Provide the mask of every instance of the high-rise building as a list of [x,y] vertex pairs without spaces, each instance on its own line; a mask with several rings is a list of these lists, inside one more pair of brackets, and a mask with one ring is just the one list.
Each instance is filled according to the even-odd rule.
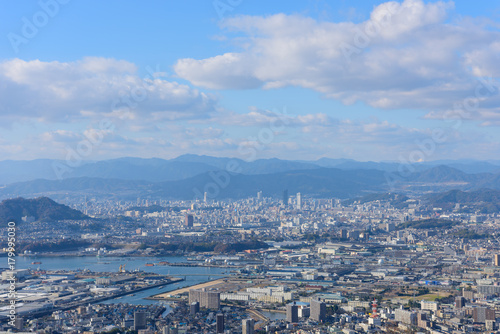
[[481,323],[485,323],[486,320],[495,320],[495,310],[484,307],[476,307],[474,308],[473,309],[473,316],[474,322]]
[[319,322],[324,322],[326,319],[326,303],[321,301],[320,299],[312,299],[310,303],[310,318]]
[[360,232],[358,231],[349,231],[347,237],[350,239],[356,240],[359,239]]
[[219,333],[224,333],[224,327],[225,329],[224,320],[224,314],[220,313],[219,312],[216,316],[216,332]]
[[297,323],[298,321],[298,307],[294,301],[293,303],[287,304],[286,309],[286,318],[287,322],[292,323]]
[[172,327],[167,326],[163,328],[163,334],[178,334],[178,328],[175,326],[170,326]]
[[197,301],[190,304],[190,314],[193,315],[194,315],[199,312],[200,308],[200,303]]
[[475,297],[475,292],[472,290],[467,290],[463,289],[462,292],[462,296],[468,300],[473,300]]
[[455,299],[455,307],[458,308],[462,308],[466,305],[465,304],[466,299],[462,296],[457,296]]
[[18,331],[22,331],[24,328],[24,322],[25,322],[23,318],[21,317],[16,317],[15,320],[15,327]]
[[288,205],[288,190],[284,190],[283,193],[283,205],[286,205],[284,206]]
[[302,209],[302,205],[301,194],[300,192],[296,194],[296,208],[297,210],[301,210]]
[[500,266],[500,254],[495,254],[494,257],[494,262],[495,266]]
[[192,289],[193,290],[189,290],[189,303],[191,304],[195,302],[199,302],[200,307],[204,307],[204,308],[217,310],[220,306],[220,292],[205,291],[204,289],[200,290],[196,290]]
[[404,324],[412,325],[416,325],[417,323],[417,316],[415,312],[405,310],[401,308],[402,309],[396,309],[394,313],[395,315],[395,320],[396,322],[400,322]]
[[347,237],[347,230],[345,229],[341,229],[340,232],[340,238],[342,239],[346,239]]
[[422,310],[426,310],[437,311],[439,306],[437,302],[422,300],[421,303],[421,308]]
[[207,203],[207,192],[204,192],[204,203]]
[[194,219],[193,215],[189,214],[186,214],[185,219],[185,226],[188,227],[193,227],[194,221]]
[[262,200],[262,191],[259,191],[257,194],[257,200],[260,201]]
[[254,320],[252,319],[243,319],[242,322],[242,334],[254,334]]
[[420,313],[420,311],[417,315],[417,326],[423,328],[427,328],[429,324],[429,322],[427,319],[427,314],[425,313]]
[[494,331],[496,329],[496,325],[495,320],[485,320],[485,327],[487,331]]
[[134,330],[137,330],[146,329],[146,316],[147,316],[146,312],[134,312]]

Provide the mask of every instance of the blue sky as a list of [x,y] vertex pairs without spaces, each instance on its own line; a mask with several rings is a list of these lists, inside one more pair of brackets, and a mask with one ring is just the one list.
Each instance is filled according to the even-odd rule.
[[490,1],[472,3],[468,1],[292,1],[282,2],[238,0],[202,1],[108,1],[42,0],[38,1],[1,1],[0,24],[0,159],[66,158],[76,152],[80,158],[94,160],[126,156],[171,158],[187,153],[238,157],[243,159],[270,158],[313,160],[323,157],[368,160],[416,161],[446,159],[496,159],[500,152],[498,79],[500,4]]

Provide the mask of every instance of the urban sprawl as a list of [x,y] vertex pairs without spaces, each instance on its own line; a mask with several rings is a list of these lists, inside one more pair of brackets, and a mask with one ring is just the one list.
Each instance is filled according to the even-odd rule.
[[[313,199],[284,191],[281,199],[263,197],[260,191],[255,197],[241,200],[215,200],[207,198],[193,201],[178,201],[139,199],[132,202],[86,198],[64,201],[92,218],[76,221],[39,221],[27,215],[16,226],[16,258],[30,259],[31,266],[22,269],[18,263],[13,271],[7,266],[7,223],[3,229],[0,240],[5,247],[2,254],[0,292],[0,331],[48,333],[440,333],[489,333],[497,331],[500,314],[500,214],[471,212],[457,204],[451,208],[432,207],[413,197],[397,201],[399,195],[370,200]],[[123,263],[104,272],[81,268],[77,270],[44,268],[43,259],[49,257],[76,257],[123,258]],[[224,274],[193,286],[174,287],[183,282],[191,267],[225,268]],[[150,291],[149,303],[142,305],[130,304],[119,300],[142,291]],[[185,275],[160,275],[147,270],[157,266],[185,268]],[[140,269],[127,267],[126,260],[144,258],[153,259]],[[9,291],[11,279],[15,279],[15,291]],[[12,303],[15,303],[15,316],[9,317]]]

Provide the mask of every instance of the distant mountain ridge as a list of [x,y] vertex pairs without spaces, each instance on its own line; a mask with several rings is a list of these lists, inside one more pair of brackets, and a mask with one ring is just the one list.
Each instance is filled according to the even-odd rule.
[[255,195],[258,191],[262,191],[264,196],[281,197],[284,190],[288,189],[290,196],[299,191],[308,196],[321,197],[338,197],[345,198],[369,191],[376,191],[384,186],[385,180],[383,172],[374,170],[366,171],[345,171],[337,169],[320,168],[315,169],[253,175],[231,174],[221,171],[202,174],[179,181],[152,182],[94,178],[74,178],[57,181],[49,180],[39,180],[15,183],[0,189],[0,196],[5,198],[17,196],[37,196],[46,195],[56,199],[58,194],[83,194],[134,199],[138,197],[147,197],[181,199],[189,200],[202,197],[206,190],[210,198],[243,198]]
[[31,199],[19,198],[3,200],[0,204],[0,221],[3,225],[10,221],[14,221],[19,224],[24,216],[32,217],[36,220],[79,220],[89,218],[79,211],[62,204],[57,203],[51,199],[46,197],[41,197],[39,198]]
[[[71,174],[77,176],[60,180],[41,179],[12,183],[0,188],[0,198],[48,196],[57,199],[67,196],[79,196],[88,195],[102,197],[126,199],[147,198],[164,198],[188,200],[202,197],[205,191],[210,199],[239,198],[254,196],[258,191],[262,191],[264,196],[280,198],[284,190],[288,190],[290,195],[300,192],[305,196],[320,198],[331,197],[346,199],[374,193],[388,192],[414,195],[432,192],[442,192],[454,189],[466,191],[488,188],[500,190],[500,173],[482,173],[471,174],[446,165],[438,165],[427,168],[422,164],[415,166],[413,172],[404,174],[399,171],[386,171],[376,168],[344,169],[345,164],[359,164],[348,160],[321,159],[321,164],[336,164],[340,167],[321,167],[311,162],[264,159],[248,162],[238,159],[191,155],[184,155],[172,160],[154,159],[124,158],[87,163],[73,170]],[[45,164],[51,161],[36,161],[36,165]],[[376,163],[366,163],[366,166],[375,167]],[[237,172],[227,172],[228,166],[232,170]],[[93,177],[84,175],[99,175]]]
[[[154,158],[145,159],[128,157],[98,161],[87,161],[76,167],[69,166],[62,160],[41,159],[28,161],[14,161],[10,160],[0,161],[0,184],[11,184],[17,182],[33,181],[37,179],[58,180],[61,176],[65,179],[85,177],[92,178],[112,178],[126,180],[158,182],[182,180],[212,171],[227,169],[228,165],[236,166],[239,174],[251,175],[268,174],[299,170],[326,168],[335,168],[343,170],[375,170],[397,173],[401,165],[396,162],[362,162],[349,159],[338,159],[322,158],[315,161],[291,160],[284,160],[275,158],[247,161],[237,158],[214,157],[201,155],[187,154],[169,160]],[[489,173],[496,174],[500,173],[500,162],[457,160],[459,161],[438,161],[413,164],[414,172],[423,172],[429,169],[442,165],[470,174],[479,173]],[[58,173],[56,166],[64,166],[64,173]]]
[[[336,198],[347,199],[377,193],[390,192],[404,194],[423,192],[419,190],[424,184],[424,193],[430,191],[435,193],[456,189],[461,191],[482,189],[484,184],[489,184],[490,188],[500,190],[500,175],[486,173],[468,174],[446,166],[438,166],[422,172],[416,172],[401,178],[393,184],[388,183],[387,177],[388,173],[378,170],[344,170],[336,168],[321,168],[289,171],[266,174],[247,175],[231,173],[221,170],[212,171],[180,180],[157,182],[128,180],[109,178],[95,178],[83,177],[60,180],[38,180],[16,183],[0,188],[0,198],[47,196],[57,199],[67,195],[78,196],[88,195],[92,196],[124,199],[149,198],[164,198],[190,200],[203,197],[205,191],[210,199],[243,198],[255,196],[260,190],[265,197],[281,198],[285,189],[291,196],[300,191],[303,196],[319,198]],[[388,200],[379,194],[356,200],[366,201],[374,199]],[[398,205],[405,205],[402,195],[390,200],[395,203],[401,201]],[[397,189],[390,189],[393,185]]]
[[0,161],[0,184],[10,184],[18,182],[32,181],[38,179],[54,180],[84,177],[97,178],[111,178],[127,180],[158,182],[180,180],[216,170],[226,170],[229,162],[238,168],[238,173],[252,175],[306,169],[321,168],[315,164],[276,159],[261,159],[249,162],[235,158],[222,158],[193,155],[185,155],[169,160],[154,158],[147,159],[137,158],[122,158],[91,162],[87,162],[75,167],[69,166],[64,161],[58,160]]

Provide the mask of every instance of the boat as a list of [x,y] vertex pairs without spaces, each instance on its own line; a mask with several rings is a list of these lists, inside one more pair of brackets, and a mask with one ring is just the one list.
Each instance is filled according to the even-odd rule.
[[153,266],[155,265],[152,263],[147,263],[144,265],[150,267]]
[[42,264],[42,262],[38,261],[34,261],[30,264],[36,265],[34,264]]

